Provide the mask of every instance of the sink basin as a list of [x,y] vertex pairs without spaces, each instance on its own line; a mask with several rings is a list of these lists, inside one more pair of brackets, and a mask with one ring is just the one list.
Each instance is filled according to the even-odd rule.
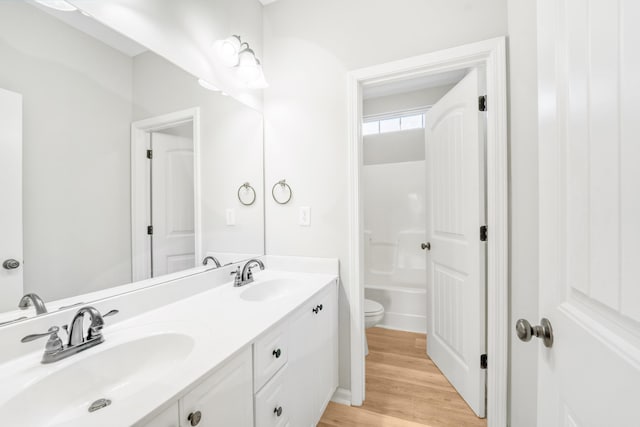
[[[81,425],[92,425],[91,418],[102,411],[118,411],[119,404],[160,382],[165,375],[175,368],[176,364],[186,359],[193,350],[195,342],[192,337],[179,333],[162,333],[119,343],[99,351],[102,344],[87,351],[86,356],[44,376],[36,377],[13,397],[0,406],[2,425],[31,426]],[[112,404],[90,414],[88,408],[99,399],[110,399]],[[80,356],[76,355],[59,363],[71,360]]]
[[242,300],[256,302],[273,300],[281,298],[291,294],[294,290],[299,289],[300,284],[297,280],[283,279],[272,279],[257,282],[253,284],[247,289],[241,292],[240,296]]

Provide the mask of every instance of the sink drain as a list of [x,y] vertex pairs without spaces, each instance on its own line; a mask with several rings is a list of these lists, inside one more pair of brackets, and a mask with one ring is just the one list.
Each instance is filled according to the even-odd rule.
[[102,398],[97,400],[92,403],[88,409],[89,410],[87,411],[91,413],[106,407],[109,406],[112,402],[111,400]]

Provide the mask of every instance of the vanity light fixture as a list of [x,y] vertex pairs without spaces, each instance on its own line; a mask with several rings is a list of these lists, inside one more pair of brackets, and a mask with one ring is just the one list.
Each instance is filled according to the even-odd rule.
[[68,2],[63,0],[34,0],[40,4],[59,11],[71,12],[77,10],[77,8]]
[[255,53],[246,42],[242,42],[241,37],[236,34],[223,40],[220,40],[215,43],[218,55],[222,62],[229,67],[233,67],[239,79],[245,87],[254,88],[264,88],[268,86],[265,79],[261,64]]
[[220,91],[220,89],[213,84],[203,79],[199,79],[198,82],[200,85],[201,86],[206,89],[212,91]]

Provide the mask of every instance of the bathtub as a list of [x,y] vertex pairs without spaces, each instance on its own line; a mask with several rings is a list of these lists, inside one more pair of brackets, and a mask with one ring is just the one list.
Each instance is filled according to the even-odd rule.
[[427,301],[426,288],[408,287],[403,287],[392,284],[387,286],[379,285],[369,285],[365,284],[365,298],[375,300],[384,306],[385,310],[385,314],[383,320],[376,326],[391,329],[421,333],[426,333],[426,313]]
[[370,230],[365,230],[364,234],[365,248],[365,265],[364,278],[365,298],[374,300],[382,304],[385,310],[385,316],[377,326],[392,329],[422,333],[426,333],[427,296],[426,291],[426,259],[423,251],[419,248],[419,244],[424,241],[425,234],[424,230],[403,230],[395,235],[393,241],[377,240],[374,233]]

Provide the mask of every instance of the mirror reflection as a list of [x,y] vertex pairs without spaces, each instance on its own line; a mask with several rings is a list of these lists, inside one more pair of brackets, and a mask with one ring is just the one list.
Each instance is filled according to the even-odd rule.
[[233,99],[200,86],[196,78],[163,58],[78,11],[72,13],[57,11],[31,2],[0,2],[0,178],[5,196],[0,211],[0,323],[78,303],[85,303],[125,290],[122,285],[149,279],[145,284],[155,283],[164,276],[200,266],[208,255],[210,267],[264,254],[262,114]]

